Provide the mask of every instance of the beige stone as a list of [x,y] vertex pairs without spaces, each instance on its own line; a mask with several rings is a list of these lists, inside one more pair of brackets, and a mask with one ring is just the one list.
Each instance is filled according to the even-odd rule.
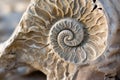
[[119,19],[120,9],[119,11],[120,6],[119,5],[120,1],[118,0],[62,0],[32,0],[18,25],[13,34],[8,40],[0,45],[0,68],[5,68],[5,70],[9,70],[15,66],[21,63],[23,63],[31,66],[37,70],[41,71],[42,72],[47,76],[47,80],[115,80],[115,75],[116,77],[118,70],[119,72],[119,45],[120,41],[119,34]]

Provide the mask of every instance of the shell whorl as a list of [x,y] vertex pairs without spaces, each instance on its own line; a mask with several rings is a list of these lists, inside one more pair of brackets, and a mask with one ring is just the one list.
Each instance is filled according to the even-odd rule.
[[[65,48],[63,47],[66,46],[66,47],[69,46],[73,47],[79,45],[83,39],[84,36],[83,25],[79,23],[74,20],[70,19],[63,19],[54,24],[51,30],[50,36],[51,40],[53,43],[58,41],[58,44],[62,46],[61,47]],[[55,37],[56,39],[54,42]],[[62,43],[63,41],[63,45]]]
[[[99,5],[100,8],[96,8],[95,5],[96,5],[93,0],[35,0],[37,4],[30,4],[32,5],[28,11],[30,20],[31,20],[31,25],[36,27],[36,29],[38,32],[40,31],[41,36],[35,40],[41,43],[46,45],[50,44],[48,48],[50,53],[52,52],[62,59],[68,62],[76,63],[80,64],[95,60],[96,59],[103,53],[106,47],[107,36],[108,30],[107,20],[100,4]],[[32,30],[33,28],[34,27],[30,28]]]
[[67,18],[68,19],[64,19],[60,20],[53,25],[50,31],[50,43],[53,48],[55,52],[56,53],[57,53],[62,57],[64,57],[66,54],[65,60],[75,61],[78,62],[75,60],[72,59],[76,59],[72,57],[74,56],[75,58],[74,54],[77,54],[77,51],[74,50],[77,49],[80,45],[83,40],[84,36],[84,29],[83,31],[84,25],[81,23],[80,23],[73,19]]

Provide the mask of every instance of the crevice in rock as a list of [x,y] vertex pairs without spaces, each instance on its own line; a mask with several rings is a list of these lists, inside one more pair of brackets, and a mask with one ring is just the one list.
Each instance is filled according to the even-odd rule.
[[93,12],[97,7],[97,5],[95,4],[92,11],[90,12]]
[[102,8],[97,8],[100,10],[102,10]]
[[39,71],[33,71],[35,72],[31,72],[31,73],[22,77],[26,78],[26,80],[29,80],[30,78],[30,80],[34,79],[39,80],[47,80],[47,77],[43,72]]
[[116,75],[115,80],[120,80],[118,76],[117,77]]
[[94,4],[96,1],[97,0],[93,0]]

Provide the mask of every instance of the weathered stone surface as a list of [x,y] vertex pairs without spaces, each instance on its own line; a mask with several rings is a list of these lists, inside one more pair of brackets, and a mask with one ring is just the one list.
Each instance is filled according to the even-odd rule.
[[5,70],[11,70],[13,67],[22,63],[29,65],[38,70],[42,72],[47,76],[47,80],[105,80],[115,80],[115,77],[119,70],[119,42],[120,44],[119,37],[119,10],[120,6],[119,5],[120,1],[116,0],[112,1],[113,0],[105,0],[107,1],[101,0],[46,0],[32,0],[26,11],[23,16],[19,24],[15,30],[12,36],[7,41],[0,45],[0,65],[1,69],[5,68]]

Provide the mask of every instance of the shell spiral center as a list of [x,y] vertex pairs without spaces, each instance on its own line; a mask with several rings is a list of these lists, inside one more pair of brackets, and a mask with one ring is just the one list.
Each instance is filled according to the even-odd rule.
[[50,37],[49,35],[50,41],[50,45],[51,43],[52,48],[56,54],[57,52],[59,56],[60,54],[60,56],[65,58],[65,60],[70,61],[75,61],[73,57],[75,57],[75,53],[76,53],[75,49],[80,46],[80,45],[83,40],[84,36],[84,32],[83,27],[85,26],[81,23],[76,21],[77,20],[66,18],[68,19],[64,19],[60,20],[53,25],[50,31]]

